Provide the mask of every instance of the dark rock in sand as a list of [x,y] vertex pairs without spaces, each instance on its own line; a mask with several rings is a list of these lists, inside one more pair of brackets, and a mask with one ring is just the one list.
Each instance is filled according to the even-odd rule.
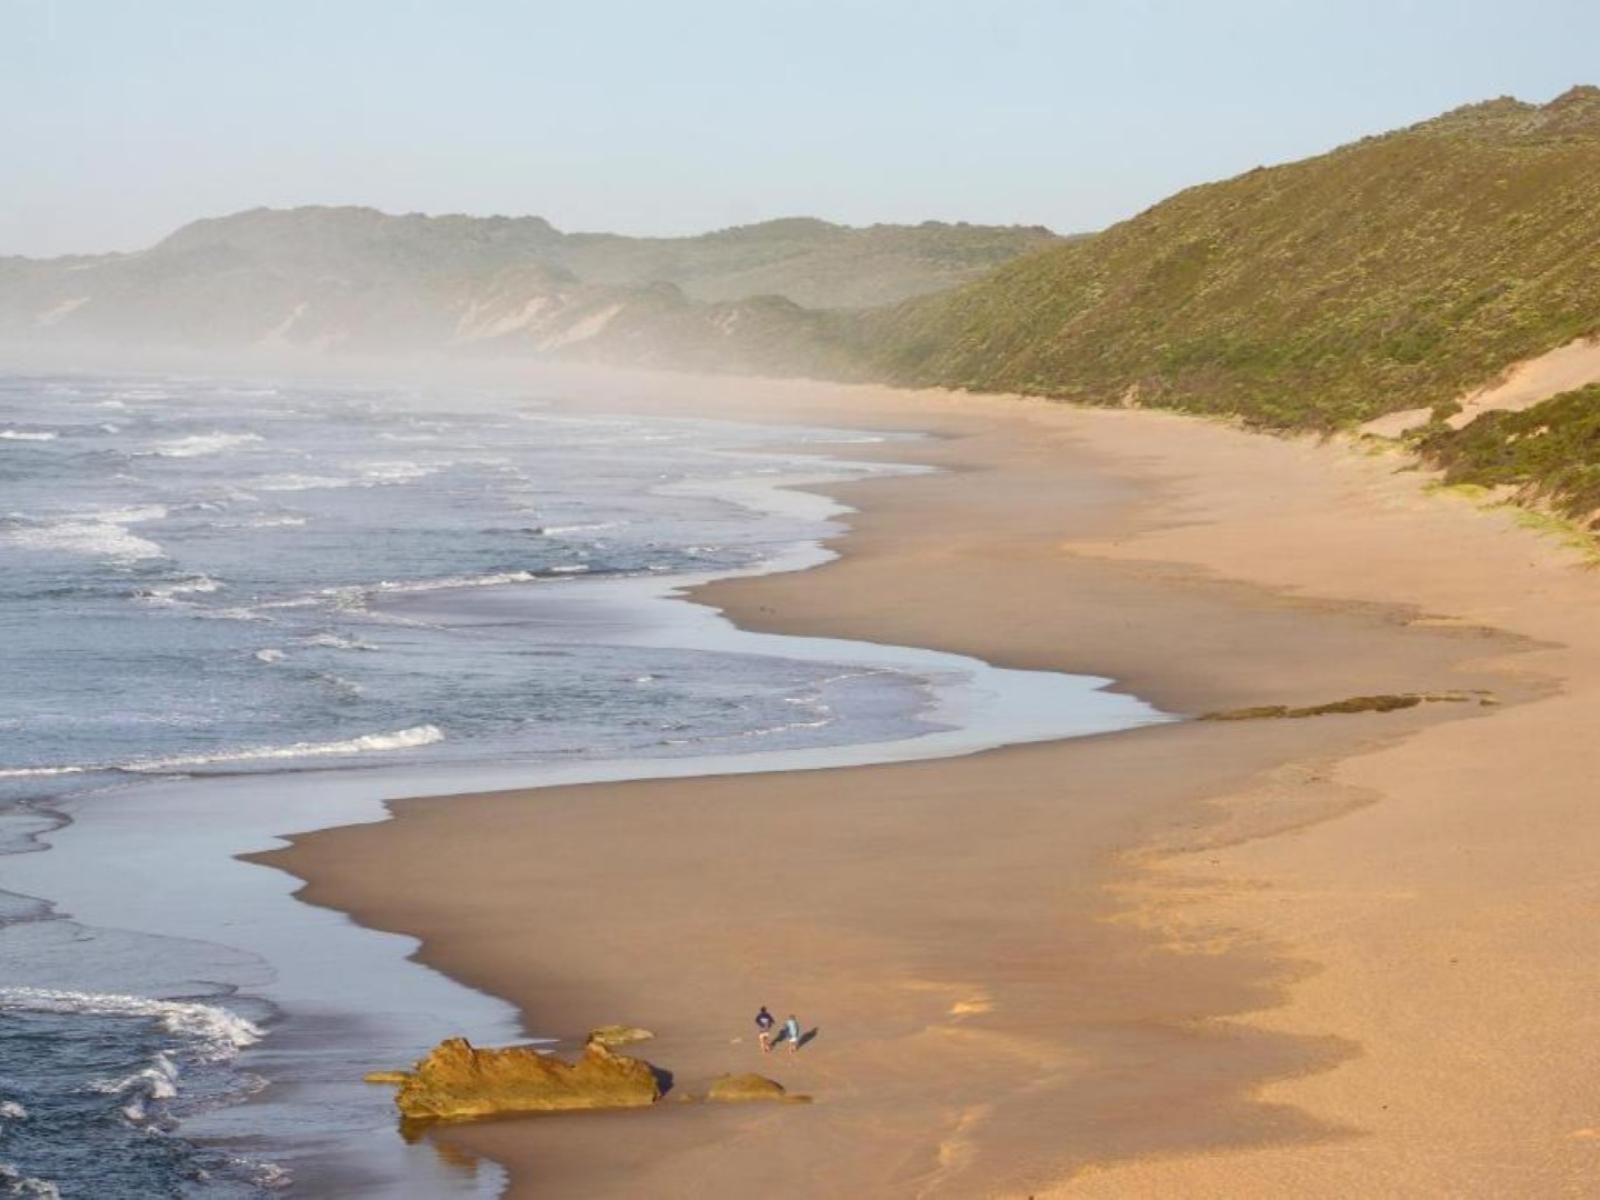
[[1297,719],[1328,715],[1376,712],[1385,713],[1412,708],[1424,703],[1461,703],[1476,695],[1480,704],[1496,703],[1492,698],[1486,698],[1484,693],[1450,693],[1390,694],[1352,697],[1344,700],[1303,707],[1279,705],[1259,706],[1203,714],[1199,719],[1211,721],[1229,721],[1275,719]]

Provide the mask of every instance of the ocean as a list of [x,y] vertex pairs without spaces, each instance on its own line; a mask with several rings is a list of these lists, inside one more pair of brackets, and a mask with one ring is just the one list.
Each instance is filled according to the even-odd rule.
[[286,832],[380,816],[383,797],[529,782],[746,769],[779,757],[796,766],[956,752],[981,744],[1104,731],[1161,717],[1098,679],[1010,672],[910,649],[744,634],[677,593],[706,578],[816,565],[841,510],[790,485],[913,469],[827,458],[829,445],[909,436],[580,411],[557,394],[199,377],[0,373],[0,1041],[0,1196],[261,1196],[341,1175],[340,1195],[495,1196],[497,1170],[442,1162],[398,1139],[381,1095],[353,1084],[363,1068],[403,1065],[439,1036],[470,1029],[483,1038],[525,1037],[508,1008],[405,961],[411,945],[289,901],[292,880],[231,859]]

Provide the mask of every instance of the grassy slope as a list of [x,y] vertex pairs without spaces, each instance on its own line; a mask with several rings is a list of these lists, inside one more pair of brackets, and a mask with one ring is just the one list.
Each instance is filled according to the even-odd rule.
[[1600,89],[1579,88],[1541,108],[1506,99],[1476,105],[1409,129],[1359,142],[1319,157],[1187,190],[1105,233],[1013,262],[979,283],[869,315],[851,335],[872,373],[900,382],[1028,392],[1094,403],[1124,401],[1242,417],[1277,428],[1334,428],[1400,408],[1446,402],[1512,364],[1600,326]]
[[928,222],[913,226],[877,225],[854,229],[808,218],[771,221],[687,238],[628,238],[615,235],[570,234],[563,241],[559,261],[587,282],[624,286],[670,282],[697,301],[716,302],[765,295],[781,296],[810,308],[856,308],[887,304],[972,281],[1005,262],[1055,243],[1057,237],[1041,227],[994,227]]

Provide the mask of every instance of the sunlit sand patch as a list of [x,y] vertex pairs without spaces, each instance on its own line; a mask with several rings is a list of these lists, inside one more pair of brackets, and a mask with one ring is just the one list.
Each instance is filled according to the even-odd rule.
[[987,1013],[993,1010],[994,1005],[992,999],[986,995],[981,995],[971,998],[957,1001],[949,1008],[949,1016],[957,1017]]
[[906,980],[901,985],[905,990],[917,992],[940,992],[951,993],[955,996],[946,1011],[948,1016],[956,1018],[984,1014],[992,1011],[994,1007],[993,998],[986,989],[977,984],[928,980]]

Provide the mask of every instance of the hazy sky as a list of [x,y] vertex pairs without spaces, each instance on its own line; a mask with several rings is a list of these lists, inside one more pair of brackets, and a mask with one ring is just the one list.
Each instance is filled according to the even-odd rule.
[[1306,154],[1506,92],[1542,103],[1574,82],[1600,82],[1600,0],[866,0],[802,3],[797,0],[524,0],[0,0],[0,254],[137,249],[190,219],[260,205],[367,204],[393,211],[543,214],[562,227],[677,234],[796,213],[855,223],[935,219],[1046,224],[1062,232],[1103,227],[1191,183]]

